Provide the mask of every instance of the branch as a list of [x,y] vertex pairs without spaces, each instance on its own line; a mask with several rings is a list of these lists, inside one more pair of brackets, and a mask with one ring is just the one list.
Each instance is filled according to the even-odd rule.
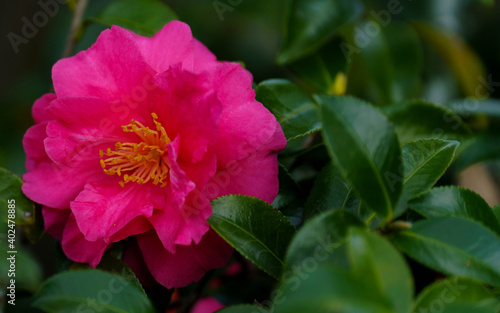
[[88,0],[78,0],[73,17],[65,48],[63,54],[63,58],[71,56],[73,52],[74,47],[76,43],[76,36],[77,32],[80,27],[82,20],[84,12],[88,3]]

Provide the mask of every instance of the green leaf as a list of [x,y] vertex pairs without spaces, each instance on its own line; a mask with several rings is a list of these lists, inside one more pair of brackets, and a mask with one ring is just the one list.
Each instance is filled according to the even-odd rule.
[[343,27],[356,20],[363,13],[363,8],[360,2],[351,0],[291,0],[285,17],[284,36],[280,52],[278,58],[278,62],[282,64],[288,63],[296,60],[315,51],[331,39]]
[[308,95],[299,87],[288,80],[280,79],[272,79],[261,82],[256,89],[256,99],[259,101],[274,114],[281,125],[287,139],[290,140],[295,139],[319,130],[320,126],[317,115],[316,105]]
[[[433,284],[424,289],[418,297],[414,311],[415,313],[437,311],[441,312],[456,313],[461,312],[468,313],[472,312],[477,313],[481,312],[497,313],[499,308],[498,305],[499,303],[492,292],[483,284],[471,279],[452,277],[440,281]],[[468,307],[469,311],[465,311]]]
[[494,233],[477,222],[449,216],[429,219],[416,222],[411,229],[403,231],[393,236],[392,240],[398,248],[419,262],[437,271],[450,275],[473,278],[500,287],[500,238]]
[[302,222],[303,214],[303,192],[301,188],[288,171],[282,164],[279,164],[279,171],[278,175],[279,181],[279,189],[278,194],[272,203],[273,206],[281,211],[296,229]]
[[403,257],[386,239],[361,229],[351,228],[348,243],[353,273],[356,273],[366,281],[370,281],[373,287],[377,289],[389,301],[394,312],[403,313],[410,313],[413,305],[413,281],[410,270]]
[[500,224],[500,204],[495,206],[492,209],[493,213],[495,214],[496,218],[499,222]]
[[[402,146],[402,153],[404,168],[404,172],[403,189],[402,193],[395,216],[401,214],[406,208],[406,204],[407,200],[424,192],[431,188],[444,173],[451,163],[454,157],[456,150],[460,143],[456,141],[450,141],[435,139],[422,139]],[[399,179],[396,175],[393,179]]]
[[477,163],[489,161],[493,161],[500,160],[500,135],[497,133],[484,133],[476,136],[470,140],[467,144],[465,148],[462,152],[457,159],[457,171],[461,171],[468,167]]
[[347,83],[344,73],[347,71],[347,60],[339,47],[342,42],[340,38],[336,38],[316,52],[306,57],[288,65],[292,72],[305,82],[319,91],[328,94],[336,94],[343,93],[345,86],[343,85]]
[[54,276],[46,281],[35,296],[34,306],[47,312],[62,313],[66,313],[90,311],[97,311],[103,313],[154,313],[154,310],[146,295],[138,288],[121,277],[99,270],[80,270],[60,273]]
[[152,36],[161,29],[164,25],[173,20],[178,19],[177,15],[165,4],[158,0],[115,0],[109,4],[95,17],[90,20],[102,24],[106,26],[117,25],[143,35]]
[[324,139],[336,168],[338,168],[342,175],[350,184],[364,203],[370,208],[388,220],[392,218],[394,208],[400,195],[402,187],[401,181],[390,181],[388,175],[398,173],[398,168],[400,164],[401,153],[397,137],[392,127],[383,115],[376,109],[363,101],[350,97],[339,97],[315,96],[320,108]]
[[253,305],[234,305],[236,306],[232,306],[218,310],[216,313],[264,313],[269,312],[269,311],[263,308]]
[[395,128],[399,139],[403,144],[417,139],[426,138],[436,138],[452,140],[461,140],[470,134],[470,130],[460,117],[451,110],[445,107],[436,105],[422,100],[411,100],[413,101],[403,102],[382,109],[391,123]]
[[491,208],[481,196],[471,190],[455,186],[441,187],[435,188],[409,201],[408,205],[411,209],[415,210],[427,218],[447,216],[455,216],[473,220],[479,222],[500,236],[500,225],[495,216]]
[[350,186],[341,176],[332,164],[327,164],[320,172],[315,180],[313,187],[307,200],[305,205],[304,214],[305,218],[308,219],[319,213],[334,209],[339,209],[356,210],[359,206],[359,200]]
[[[21,191],[22,180],[14,174],[4,168],[0,168],[0,198],[7,202],[13,204],[8,200],[15,200],[15,219],[16,224],[21,225],[26,225],[34,223],[34,206],[33,202],[28,199]],[[7,215],[4,217],[8,217]]]
[[287,246],[295,232],[294,227],[282,213],[263,201],[256,198],[238,195],[231,195],[218,198],[212,201],[213,214],[208,220],[211,227],[240,253],[263,270],[275,278],[279,278],[283,270],[284,264],[284,258]]
[[380,295],[369,280],[365,279],[351,272],[331,266],[323,265],[311,271],[298,273],[294,275],[290,275],[279,288],[274,299],[274,313],[286,313],[309,312],[320,313],[343,312],[370,313],[394,313],[388,300]]
[[345,243],[348,230],[350,226],[364,227],[364,225],[356,216],[349,212],[342,210],[331,210],[315,217],[307,222],[300,230],[293,239],[289,246],[286,256],[286,268],[290,271],[297,267],[303,266],[310,259],[314,259],[315,263],[332,262],[338,265],[341,263],[348,264],[347,260],[339,253],[333,253],[334,250]]

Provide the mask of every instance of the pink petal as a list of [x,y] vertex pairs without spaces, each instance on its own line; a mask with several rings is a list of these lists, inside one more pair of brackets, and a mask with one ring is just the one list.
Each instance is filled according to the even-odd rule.
[[172,21],[167,24],[151,38],[136,35],[135,39],[140,50],[146,61],[156,72],[160,73],[166,71],[172,64],[181,63],[183,68],[190,70],[193,68],[193,39],[191,31],[188,25],[179,21]]
[[154,103],[151,107],[151,111],[157,113],[168,135],[171,139],[182,134],[182,140],[179,154],[181,159],[191,162],[198,162],[203,156],[206,151],[208,146],[212,145],[217,141],[218,124],[222,110],[222,106],[217,97],[206,75],[196,75],[181,69],[180,66],[173,66],[167,71],[155,77],[155,84],[161,88],[163,92],[158,102]]
[[55,94],[51,93],[49,93],[44,95],[40,98],[35,101],[32,108],[32,113],[35,123],[39,123],[47,121],[52,119],[52,118],[51,114],[47,112],[47,108],[51,102],[57,98]]
[[256,197],[270,203],[274,200],[278,192],[279,185],[278,178],[278,170],[277,153],[270,153],[266,150],[262,151],[256,151],[243,160],[236,161],[228,165],[228,167],[216,174],[206,186],[205,192],[210,199],[225,195],[234,194],[239,194]]
[[218,90],[218,97],[224,107],[219,125],[218,140],[216,147],[219,163],[219,167],[225,168],[229,162],[245,158],[255,150],[280,151],[286,146],[286,139],[280,126],[273,114],[268,111],[263,105],[255,100],[255,92],[251,87],[252,79],[251,74],[238,64],[230,63],[225,63],[220,66],[212,74],[212,79],[215,89]]
[[26,196],[36,202],[52,208],[63,209],[69,208],[69,202],[75,198],[87,182],[95,179],[96,174],[105,176],[99,167],[84,168],[72,167],[55,163],[46,155],[43,143],[44,138],[46,137],[45,130],[47,123],[41,123],[30,128],[25,135],[23,141],[23,145],[27,155],[26,165],[28,172],[23,175],[23,182],[22,189]]
[[95,97],[113,101],[121,100],[127,95],[131,95],[134,89],[143,86],[144,80],[154,75],[153,71],[146,63],[135,42],[136,35],[129,31],[114,25],[111,29],[104,30],[99,36],[95,44],[87,50],[83,51],[72,57],[60,60],[53,66],[52,75],[55,90],[58,97]]
[[171,254],[164,249],[162,244],[153,230],[145,234],[137,236],[138,242],[147,265],[154,278],[161,284],[167,288],[182,287],[200,279],[209,270],[222,267],[228,262],[232,254],[233,249],[221,238],[212,230],[205,234],[202,240],[198,245],[182,246],[177,246],[175,254]]
[[42,160],[47,159],[47,154],[46,154],[43,142],[47,136],[46,132],[47,122],[43,122],[33,126],[28,129],[23,138],[23,145],[25,152],[27,156],[26,161],[26,167],[29,172],[35,167],[36,162]]
[[71,214],[65,226],[61,243],[63,250],[67,257],[76,262],[83,263],[89,263],[90,266],[95,267],[97,266],[109,245],[102,240],[96,241],[89,241],[85,239],[83,234],[80,232],[73,214]]
[[108,182],[105,184],[86,184],[84,189],[70,205],[76,220],[79,228],[84,235],[85,239],[92,241],[100,240],[108,243],[112,242],[112,237],[122,230],[123,234],[119,237],[126,237],[143,232],[150,228],[149,223],[145,220],[132,228],[127,225],[137,218],[141,216],[148,218],[152,215],[154,207],[162,207],[166,204],[163,191],[160,187],[149,184],[140,185],[136,183],[127,183],[123,189],[118,183],[120,177],[116,176],[117,180],[113,183]]
[[46,206],[42,206],[42,213],[44,221],[44,227],[46,232],[51,235],[61,242],[64,229],[68,219],[71,213],[71,211],[67,209],[54,209]]
[[225,306],[216,299],[212,297],[207,297],[201,299],[197,301],[192,310],[191,313],[213,313],[225,307]]
[[193,243],[197,244],[201,241],[203,237],[210,228],[206,219],[212,214],[210,203],[204,194],[196,189],[189,194],[184,205],[180,208],[172,208],[167,205],[166,210],[157,210],[149,220],[155,229],[165,249],[171,253],[175,253],[177,245],[189,245]]
[[206,46],[197,40],[198,39],[193,38],[194,52],[194,61],[193,72],[196,73],[201,73],[201,72],[217,66],[221,63],[217,61],[217,60],[215,55],[211,52],[209,50]]

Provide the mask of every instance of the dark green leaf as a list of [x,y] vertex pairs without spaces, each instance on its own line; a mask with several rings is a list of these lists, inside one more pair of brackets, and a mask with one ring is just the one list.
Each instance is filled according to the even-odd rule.
[[286,313],[309,312],[320,313],[343,312],[370,313],[397,313],[391,309],[389,301],[380,294],[377,289],[374,289],[371,281],[360,277],[351,272],[331,266],[322,265],[313,270],[304,272],[299,272],[286,278],[283,284],[279,289],[274,300],[274,313]]
[[54,276],[45,282],[35,296],[34,306],[50,313],[67,313],[91,311],[97,311],[103,313],[154,313],[154,310],[146,295],[138,288],[121,277],[99,270],[80,270],[61,273]]
[[[456,313],[460,312],[467,313],[475,312],[473,313],[497,313],[499,308],[498,305],[499,303],[491,291],[483,284],[471,279],[452,277],[433,284],[426,288],[418,297],[414,312],[430,312],[439,310],[441,312]],[[469,311],[464,310],[469,308]]]
[[457,170],[460,171],[470,166],[480,162],[500,160],[500,135],[496,133],[485,133],[476,136],[470,140],[457,159]]
[[[4,168],[0,168],[0,199],[5,200],[8,204],[15,205],[15,219],[16,224],[21,225],[25,225],[34,223],[34,204],[22,193],[21,188],[22,183],[21,179],[14,174]],[[3,209],[7,210],[7,205]],[[15,203],[11,203],[13,199]],[[5,215],[5,219],[9,216]]]
[[278,62],[282,64],[289,63],[315,51],[323,45],[336,34],[337,34],[342,27],[354,21],[360,16],[363,11],[361,3],[357,1],[349,0],[291,0],[287,9],[287,13],[285,19],[285,32],[283,41],[278,58]]
[[402,189],[402,181],[390,180],[390,175],[397,175],[400,164],[401,154],[397,137],[392,127],[383,115],[376,109],[363,101],[350,97],[339,97],[315,96],[320,106],[324,140],[330,152],[333,162],[361,199],[368,207],[387,219],[391,219]]
[[170,21],[178,19],[175,13],[165,4],[158,0],[115,0],[106,6],[100,14],[90,20],[108,26],[117,25],[146,36],[152,36]]
[[492,209],[492,210],[500,224],[500,204],[495,206]]
[[402,147],[402,153],[404,169],[403,191],[395,215],[397,216],[405,210],[407,200],[424,192],[431,188],[444,173],[451,163],[459,144],[457,141],[450,141],[435,139],[424,139],[408,143]]
[[283,165],[279,163],[279,172],[278,176],[279,180],[279,191],[277,196],[271,205],[278,209],[285,215],[296,229],[302,222],[303,214],[303,203],[302,190],[298,184]]
[[494,233],[477,222],[456,217],[440,217],[416,222],[411,229],[399,233],[393,236],[393,241],[398,248],[419,262],[435,270],[445,274],[473,278],[500,287],[500,238]]
[[272,79],[261,82],[256,89],[256,99],[261,102],[274,114],[281,125],[288,140],[295,139],[319,130],[321,125],[318,120],[316,106],[310,97],[299,87],[288,80],[280,79]]
[[347,60],[342,52],[340,48],[341,40],[337,38],[316,52],[305,58],[297,61],[288,65],[292,72],[312,87],[321,92],[329,94],[338,94],[343,92],[347,83],[346,78],[344,74],[347,70]]
[[362,229],[351,228],[348,243],[349,254],[351,259],[352,271],[365,280],[371,282],[372,286],[378,290],[389,301],[394,312],[403,313],[410,313],[413,305],[413,281],[410,270],[402,255],[385,239]]
[[341,263],[347,264],[347,260],[341,258],[345,257],[338,253],[333,253],[334,250],[345,243],[348,229],[352,226],[364,227],[364,224],[355,216],[349,212],[342,210],[331,210],[315,217],[307,222],[300,230],[293,239],[288,248],[286,258],[286,268],[291,271],[295,268],[306,264],[307,260],[312,259],[317,263],[327,262],[331,261],[337,265]]
[[402,144],[422,138],[437,138],[453,140],[460,140],[470,134],[470,130],[460,117],[451,110],[445,107],[435,105],[431,103],[420,100],[415,100],[406,102],[400,103],[382,109],[395,129]]
[[480,195],[470,190],[454,186],[444,187],[435,188],[424,194],[409,201],[408,206],[412,209],[429,218],[447,216],[455,216],[473,220],[481,223],[500,236],[500,225],[490,207]]
[[238,195],[231,195],[218,198],[212,201],[213,214],[208,220],[210,226],[239,252],[263,270],[275,278],[279,278],[283,270],[284,262],[283,262],[287,246],[295,232],[294,227],[282,213],[263,201],[256,198]]
[[357,210],[359,206],[359,200],[350,186],[341,176],[332,164],[329,164],[324,167],[318,175],[305,205],[304,214],[306,219],[308,219],[315,215],[328,210],[337,209]]
[[232,306],[216,311],[216,313],[264,313],[269,312],[269,311],[263,308],[253,305],[235,305],[237,306]]

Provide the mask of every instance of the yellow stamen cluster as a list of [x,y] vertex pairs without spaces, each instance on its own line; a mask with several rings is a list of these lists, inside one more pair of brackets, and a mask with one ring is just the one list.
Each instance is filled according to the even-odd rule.
[[158,117],[155,113],[151,114],[156,127],[156,131],[149,128],[137,121],[131,120],[130,124],[122,126],[123,131],[129,133],[135,133],[140,139],[140,143],[126,143],[116,142],[114,152],[109,147],[105,152],[101,150],[99,152],[101,158],[100,163],[104,172],[109,175],[123,175],[123,181],[118,182],[123,188],[127,182],[135,182],[141,184],[151,181],[156,185],[161,184],[161,188],[167,185],[166,179],[169,171],[168,159],[166,158],[167,146],[170,140],[163,126],[157,121]]

